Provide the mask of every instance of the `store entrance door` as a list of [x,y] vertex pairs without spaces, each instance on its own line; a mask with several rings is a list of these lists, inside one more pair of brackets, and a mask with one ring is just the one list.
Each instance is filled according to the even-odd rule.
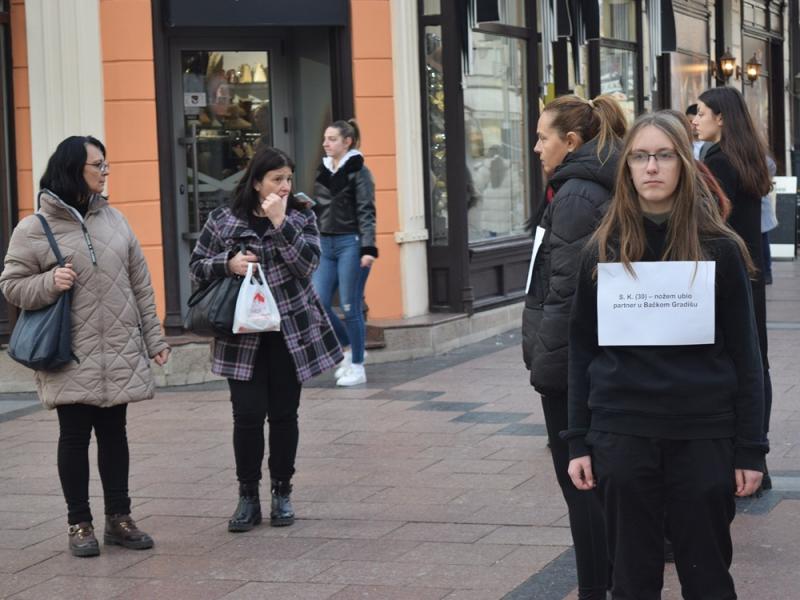
[[[196,41],[174,44],[172,50],[174,114],[175,114],[174,148],[176,171],[176,215],[179,243],[179,265],[188,265],[191,251],[211,211],[228,202],[257,146],[263,144],[280,147],[291,154],[294,146],[290,128],[291,118],[289,96],[290,83],[287,78],[279,40],[243,46],[242,42],[225,44],[200,44]],[[181,306],[185,309],[186,301],[192,290],[190,282],[185,273],[180,273]]]

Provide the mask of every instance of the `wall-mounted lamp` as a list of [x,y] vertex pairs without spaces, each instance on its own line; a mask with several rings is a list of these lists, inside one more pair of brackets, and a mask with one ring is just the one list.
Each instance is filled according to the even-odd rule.
[[745,72],[744,72],[746,80],[742,81],[746,85],[753,86],[758,79],[761,73],[761,65],[755,53],[754,53],[750,60],[745,64]]
[[730,48],[728,48],[722,56],[718,60],[718,69],[721,73],[722,77],[715,75],[718,80],[726,83],[736,72],[736,58],[731,53]]

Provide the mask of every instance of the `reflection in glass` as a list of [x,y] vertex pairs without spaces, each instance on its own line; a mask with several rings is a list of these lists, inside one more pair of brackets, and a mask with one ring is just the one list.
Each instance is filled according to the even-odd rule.
[[635,118],[636,108],[636,54],[632,51],[600,46],[601,94],[611,94],[619,103],[630,123]]
[[670,61],[671,85],[671,106],[682,112],[690,105],[697,102],[700,94],[708,88],[709,66],[707,57],[700,57],[680,52],[669,53]]
[[599,0],[600,4],[600,27],[601,37],[634,42],[636,41],[636,8],[634,0]]
[[525,42],[517,39],[475,32],[473,36],[474,51],[470,74],[464,76],[464,100],[467,177],[466,187],[469,231],[469,241],[473,242],[524,233],[529,213],[528,169],[529,153],[525,119],[527,103],[525,73]]
[[186,144],[189,232],[198,233],[212,210],[228,201],[257,145],[261,143],[272,144],[269,72],[269,58],[267,52],[182,51],[181,56],[185,137],[190,140],[196,131],[195,141]]
[[446,168],[445,103],[442,61],[442,39],[440,26],[427,26],[425,30],[425,77],[427,112],[428,143],[427,160],[430,180],[429,197],[431,221],[431,241],[433,245],[448,245],[448,208]]
[[769,79],[765,76],[760,76],[751,86],[744,86],[744,95],[745,101],[756,129],[762,136],[763,142],[771,146],[769,120],[770,116],[769,97]]
[[440,5],[442,0],[423,0],[423,15],[436,15],[440,14],[441,10]]

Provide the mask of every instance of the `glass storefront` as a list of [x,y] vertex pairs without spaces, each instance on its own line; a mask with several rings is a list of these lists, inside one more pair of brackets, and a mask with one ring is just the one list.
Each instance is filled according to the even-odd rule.
[[212,210],[228,201],[256,147],[260,144],[273,145],[269,67],[269,52],[236,52],[183,50],[181,54],[183,103],[183,117],[186,139],[186,165],[188,196],[187,201],[189,235],[197,234]]
[[678,51],[669,54],[670,60],[671,85],[670,90],[670,107],[683,112],[690,105],[697,102],[700,94],[708,88],[709,74],[709,63],[707,57],[698,56]]
[[767,59],[770,45],[764,40],[758,39],[744,35],[742,39],[742,52],[745,62],[755,56],[761,64],[759,78],[751,85],[744,85],[743,92],[745,100],[756,128],[762,135],[764,140],[768,145],[772,144],[770,128],[770,110],[769,101],[770,75],[768,71],[769,63]]
[[431,242],[435,245],[448,245],[448,207],[446,161],[445,104],[442,58],[442,37],[441,26],[426,26],[425,31],[425,93],[427,108],[427,136],[428,140],[427,161],[429,180],[429,202],[431,218]]
[[466,185],[469,232],[469,242],[475,242],[522,234],[529,215],[529,194],[528,183],[529,147],[526,131],[527,100],[526,87],[525,41],[476,31],[472,36],[473,52],[469,73],[463,77],[467,180]]
[[619,103],[628,120],[632,122],[636,115],[637,95],[637,53],[631,50],[602,46],[600,46],[600,93],[613,96]]

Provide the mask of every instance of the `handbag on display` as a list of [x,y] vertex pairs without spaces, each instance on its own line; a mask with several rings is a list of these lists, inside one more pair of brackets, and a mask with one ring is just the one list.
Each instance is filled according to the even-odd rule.
[[[50,306],[37,310],[22,310],[9,340],[8,354],[12,359],[29,368],[42,371],[55,370],[78,358],[72,353],[71,334],[71,302],[72,292],[69,290],[60,294],[58,300]],[[38,213],[34,215],[40,220],[48,241],[60,267],[65,267],[65,262],[50,228],[45,218]]]
[[[188,309],[184,322],[185,328],[199,335],[216,337],[221,336],[232,336],[234,313],[242,280],[239,276],[221,278],[214,280],[208,285],[195,291],[187,301]],[[240,245],[241,252],[245,251],[244,246]]]

